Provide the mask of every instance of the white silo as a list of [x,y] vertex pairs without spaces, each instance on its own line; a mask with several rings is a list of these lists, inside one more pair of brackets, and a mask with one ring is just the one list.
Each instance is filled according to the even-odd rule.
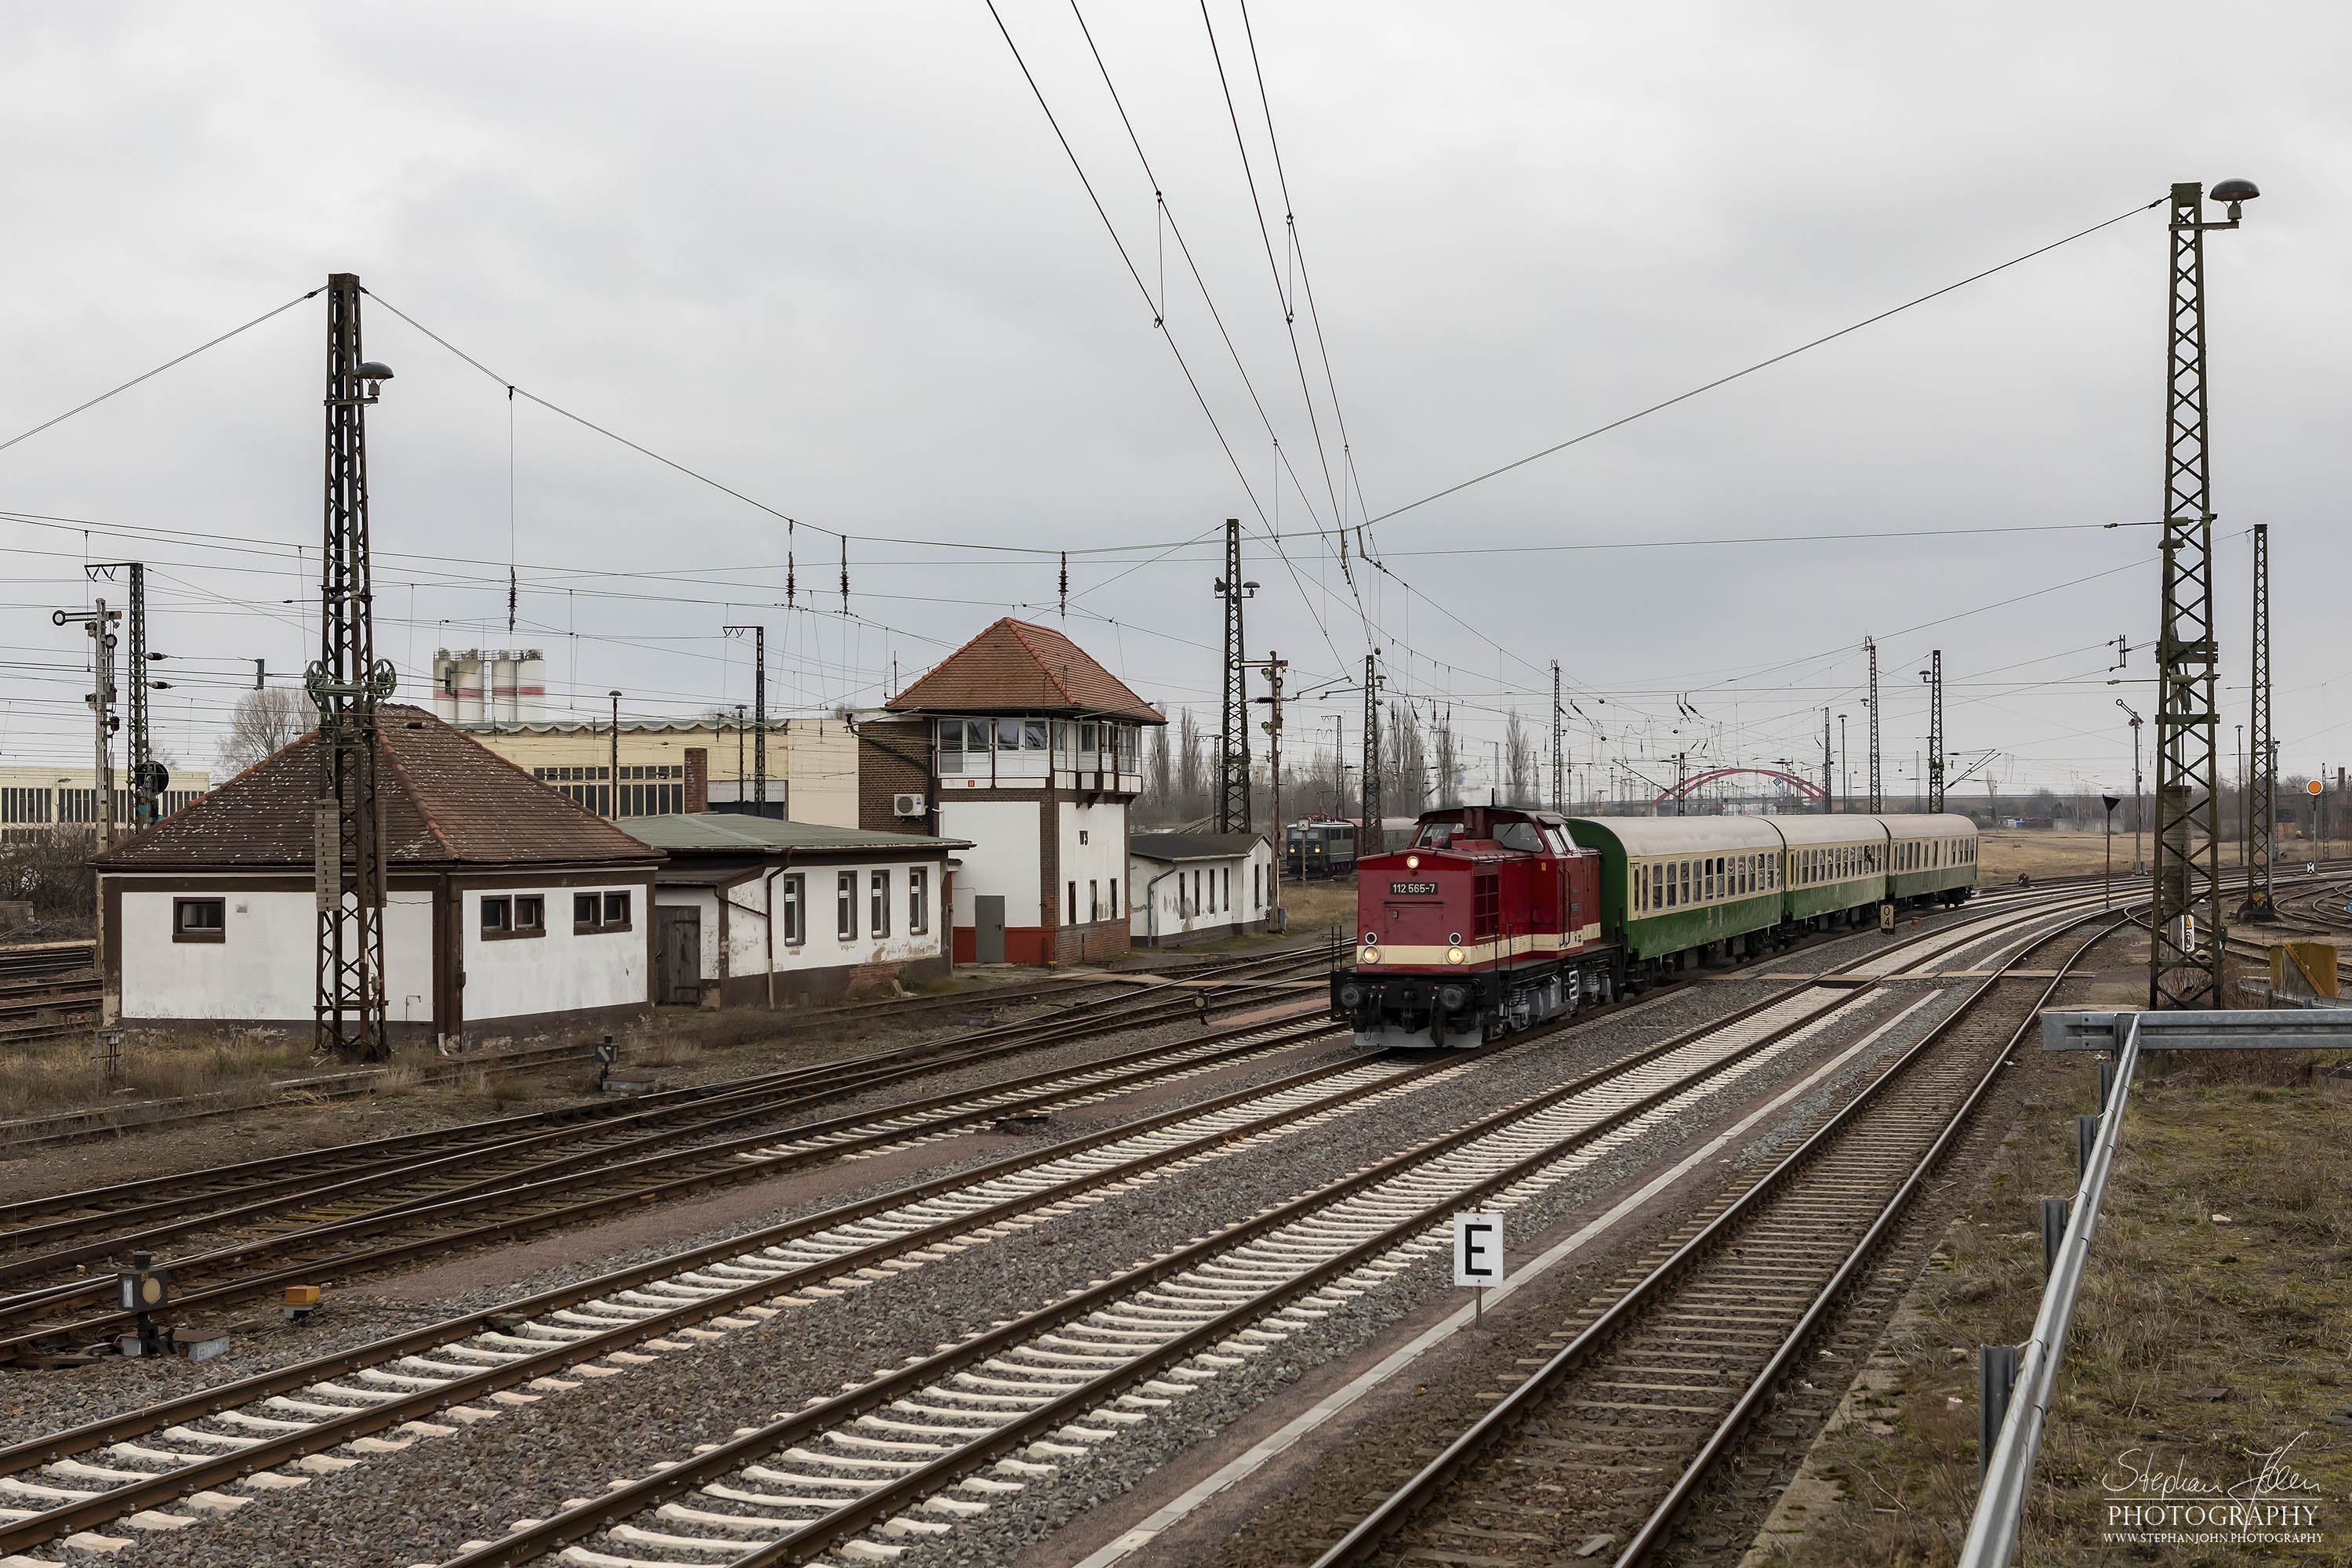
[[514,655],[504,649],[487,656],[489,695],[487,716],[490,723],[510,725],[517,721],[517,661]]
[[530,724],[545,722],[546,713],[545,689],[545,662],[541,649],[529,649],[522,653],[519,664],[517,689],[518,722]]
[[458,686],[457,663],[446,647],[436,650],[432,666],[433,685],[432,706],[435,716],[446,722],[456,722],[459,716],[457,695]]

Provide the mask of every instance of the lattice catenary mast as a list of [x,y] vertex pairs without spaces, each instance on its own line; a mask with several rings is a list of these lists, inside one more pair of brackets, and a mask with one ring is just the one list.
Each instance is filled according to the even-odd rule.
[[314,856],[318,941],[315,1031],[320,1051],[378,1060],[387,1053],[383,927],[385,879],[378,769],[376,705],[396,687],[394,667],[373,657],[364,407],[377,401],[389,369],[362,358],[360,280],[352,274],[334,274],[328,283],[328,358],[320,655],[307,673],[306,685],[320,717],[320,772]]
[[1382,826],[1380,691],[1386,679],[1376,672],[1376,653],[1367,653],[1364,672],[1365,715],[1363,728],[1363,757],[1360,775],[1362,824],[1358,854],[1384,852],[1385,845]]
[[1878,668],[1878,656],[1874,639],[1864,638],[1868,661],[1868,811],[1874,816],[1885,810],[1883,795]]
[[1940,649],[1931,650],[1931,668],[1921,672],[1922,679],[1928,685],[1930,697],[1929,733],[1926,761],[1927,791],[1926,810],[1931,814],[1941,814],[1945,808],[1946,756],[1943,715],[1943,677]]
[[2232,180],[2215,187],[2214,197],[2229,205],[2226,221],[2206,222],[2200,183],[2175,184],[2170,195],[2167,394],[2161,593],[2157,648],[2157,764],[2149,1007],[2221,1006],[2223,997],[2218,776],[2217,640],[2214,618],[2202,236],[2207,229],[2237,227],[2241,203],[2259,194],[2249,181]]
[[2240,921],[2263,924],[2276,920],[2273,898],[2275,789],[2268,590],[2269,555],[2267,525],[2257,524],[2252,528],[2252,743],[2251,777],[2242,776],[2247,829],[2244,857],[2249,880],[2247,897],[2238,911]]
[[1244,643],[1243,601],[1253,595],[1258,584],[1242,581],[1240,522],[1228,518],[1225,527],[1225,571],[1213,586],[1223,605],[1223,692],[1217,768],[1215,823],[1219,834],[1251,831],[1250,759],[1245,679],[1247,658]]

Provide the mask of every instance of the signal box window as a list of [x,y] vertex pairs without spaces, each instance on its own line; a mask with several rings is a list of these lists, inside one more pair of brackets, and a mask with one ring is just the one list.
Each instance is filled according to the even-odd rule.
[[908,872],[908,932],[913,935],[926,934],[928,931],[928,868],[911,868]]
[[192,942],[225,942],[225,900],[220,899],[174,899],[173,903],[173,941]]
[[856,873],[848,871],[837,872],[836,898],[837,936],[840,941],[853,941],[856,933]]
[[889,872],[885,869],[873,871],[870,876],[870,920],[871,934],[878,939],[889,935]]

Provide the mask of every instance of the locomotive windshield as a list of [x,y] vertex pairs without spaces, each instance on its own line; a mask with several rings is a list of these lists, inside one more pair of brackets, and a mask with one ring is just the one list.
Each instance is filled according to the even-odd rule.
[[1423,825],[1415,840],[1415,847],[1445,848],[1463,830],[1462,824],[1452,822],[1431,822]]
[[1504,848],[1526,852],[1542,852],[1546,847],[1536,824],[1522,820],[1503,825],[1495,834],[1496,842]]

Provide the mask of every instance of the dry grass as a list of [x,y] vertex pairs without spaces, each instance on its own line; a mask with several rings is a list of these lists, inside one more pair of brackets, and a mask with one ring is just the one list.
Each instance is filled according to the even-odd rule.
[[1356,921],[1358,889],[1355,878],[1286,882],[1280,890],[1281,902],[1287,912],[1290,930],[1293,934],[1327,930],[1336,923],[1351,932]]
[[[2341,1154],[2352,1133],[2352,1102],[2315,1089],[2197,1081],[2231,1069],[2205,1063],[2141,1086],[2134,1103],[2063,1363],[2018,1561],[2045,1568],[2139,1560],[2227,1564],[2344,1561],[2352,1545],[2352,1393],[2338,1380],[2352,1302],[2352,1174]],[[2037,1198],[2073,1190],[2073,1115],[2095,1095],[2090,1070],[2077,1069],[2023,1118],[1991,1173],[1990,1194],[1946,1237],[1911,1313],[1889,1335],[1901,1366],[1897,1383],[1867,1414],[1876,1419],[1827,1438],[1819,1453],[1849,1500],[1780,1560],[1805,1564],[1943,1564],[1954,1560],[1976,1498],[1976,1346],[2023,1340],[2042,1291]],[[2111,1484],[2139,1462],[2230,1487],[2258,1472],[2262,1456],[2292,1441],[2299,1472],[2317,1483],[2323,1546],[2217,1542],[2158,1545],[2105,1541]]]
[[91,1035],[83,1033],[67,1038],[11,1047],[5,1072],[0,1072],[0,1119],[12,1119],[130,1100],[260,1089],[270,1079],[299,1073],[309,1066],[310,1040],[247,1033],[225,1039],[142,1033],[125,1039],[121,1086],[133,1093],[100,1093],[92,1061]]

